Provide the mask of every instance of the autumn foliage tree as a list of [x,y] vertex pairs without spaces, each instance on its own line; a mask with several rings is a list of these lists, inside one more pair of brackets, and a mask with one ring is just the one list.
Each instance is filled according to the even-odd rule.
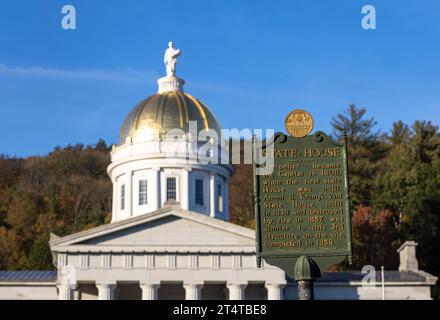
[[234,171],[229,184],[229,199],[230,221],[234,223],[253,228],[255,227],[254,205],[253,198],[253,171],[252,164],[246,163],[244,153],[245,148],[244,145],[247,142],[243,140],[231,140],[229,148],[231,154],[234,144],[240,149],[240,155],[238,161],[240,163],[233,164],[233,169]]
[[51,256],[48,243],[50,231],[62,236],[92,227],[104,223],[106,216],[110,214],[111,208],[111,183],[106,172],[106,168],[109,163],[109,150],[102,140],[93,146],[86,146],[79,144],[63,148],[58,147],[46,157],[31,157],[24,159],[9,158],[4,156],[0,157],[0,269],[53,269]]
[[383,266],[388,269],[396,269],[398,266],[398,258],[396,254],[396,250],[400,244],[396,240],[395,230],[393,226],[393,222],[392,213],[387,210],[383,210],[375,214],[372,207],[367,207],[360,205],[353,210],[352,217],[352,240],[354,256],[352,268],[360,271],[364,265],[372,265],[376,268]]

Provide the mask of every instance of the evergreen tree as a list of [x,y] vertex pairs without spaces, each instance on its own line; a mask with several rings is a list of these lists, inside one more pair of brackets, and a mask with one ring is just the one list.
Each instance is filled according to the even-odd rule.
[[373,118],[365,119],[366,108],[358,108],[352,103],[348,108],[345,114],[338,114],[331,122],[336,139],[341,139],[343,132],[347,134],[348,150],[348,166],[350,182],[350,198],[352,209],[359,205],[369,206],[371,201],[375,176],[386,153],[386,146],[383,142],[382,135],[377,131],[372,131],[377,122]]
[[54,267],[52,263],[52,256],[50,251],[49,242],[49,234],[45,234],[36,238],[31,247],[28,260],[26,266],[27,269],[34,270],[52,270]]

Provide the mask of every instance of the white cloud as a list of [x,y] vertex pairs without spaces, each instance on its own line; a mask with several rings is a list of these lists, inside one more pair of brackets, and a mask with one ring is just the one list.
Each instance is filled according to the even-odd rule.
[[[33,67],[21,67],[23,66],[11,67],[0,63],[0,75],[8,75],[24,77],[35,77],[74,80],[86,80],[112,82],[117,82],[140,85],[155,85],[158,78],[162,77],[157,72],[148,70],[142,70],[127,68],[103,69],[68,69],[46,68],[37,66]],[[268,100],[272,101],[273,97],[279,98],[287,96],[281,92],[271,94],[267,92],[263,93],[255,90],[245,89],[235,86],[226,86],[215,83],[211,83],[207,81],[199,81],[187,81],[187,86],[196,90],[212,92],[250,99]]]
[[7,75],[23,76],[44,77],[78,80],[90,80],[103,81],[120,82],[141,84],[150,83],[154,83],[158,77],[158,73],[147,70],[138,70],[127,68],[105,69],[78,69],[74,70],[37,67],[11,67],[0,63],[0,74]]

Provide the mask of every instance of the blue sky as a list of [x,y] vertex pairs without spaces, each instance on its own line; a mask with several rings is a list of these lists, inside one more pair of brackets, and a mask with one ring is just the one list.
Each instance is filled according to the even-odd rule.
[[[0,153],[23,156],[49,153],[56,145],[80,142],[87,144],[102,138],[109,142],[116,142],[119,127],[125,116],[137,102],[156,92],[156,79],[164,74],[163,53],[170,38],[183,53],[178,62],[176,74],[186,80],[185,90],[194,95],[210,107],[225,128],[272,128],[282,131],[285,116],[291,109],[300,108],[308,110],[315,120],[315,129],[329,131],[331,118],[352,103],[365,107],[378,122],[378,128],[387,131],[394,121],[401,120],[411,124],[416,119],[429,120],[438,125],[440,121],[440,1],[368,1],[346,0],[332,1],[256,0],[150,1],[141,0],[119,1],[86,1],[8,0],[0,4]],[[77,11],[77,30],[62,30],[61,25],[61,7],[66,4],[73,4]],[[377,30],[364,31],[361,27],[362,5],[373,4],[377,11]]]

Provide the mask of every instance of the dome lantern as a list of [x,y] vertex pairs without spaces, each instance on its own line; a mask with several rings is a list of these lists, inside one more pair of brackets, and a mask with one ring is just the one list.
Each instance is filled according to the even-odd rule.
[[166,67],[166,76],[158,79],[158,92],[140,102],[126,117],[120,129],[118,141],[118,145],[122,145],[128,142],[147,140],[154,140],[158,135],[162,135],[174,129],[178,129],[184,132],[185,134],[190,132],[191,122],[197,126],[195,133],[198,135],[202,130],[214,130],[220,136],[221,130],[221,126],[212,112],[201,102],[196,98],[189,94],[183,91],[184,80],[175,76],[177,57],[181,55],[181,50],[173,47],[173,43],[170,41],[164,55],[164,63]]

